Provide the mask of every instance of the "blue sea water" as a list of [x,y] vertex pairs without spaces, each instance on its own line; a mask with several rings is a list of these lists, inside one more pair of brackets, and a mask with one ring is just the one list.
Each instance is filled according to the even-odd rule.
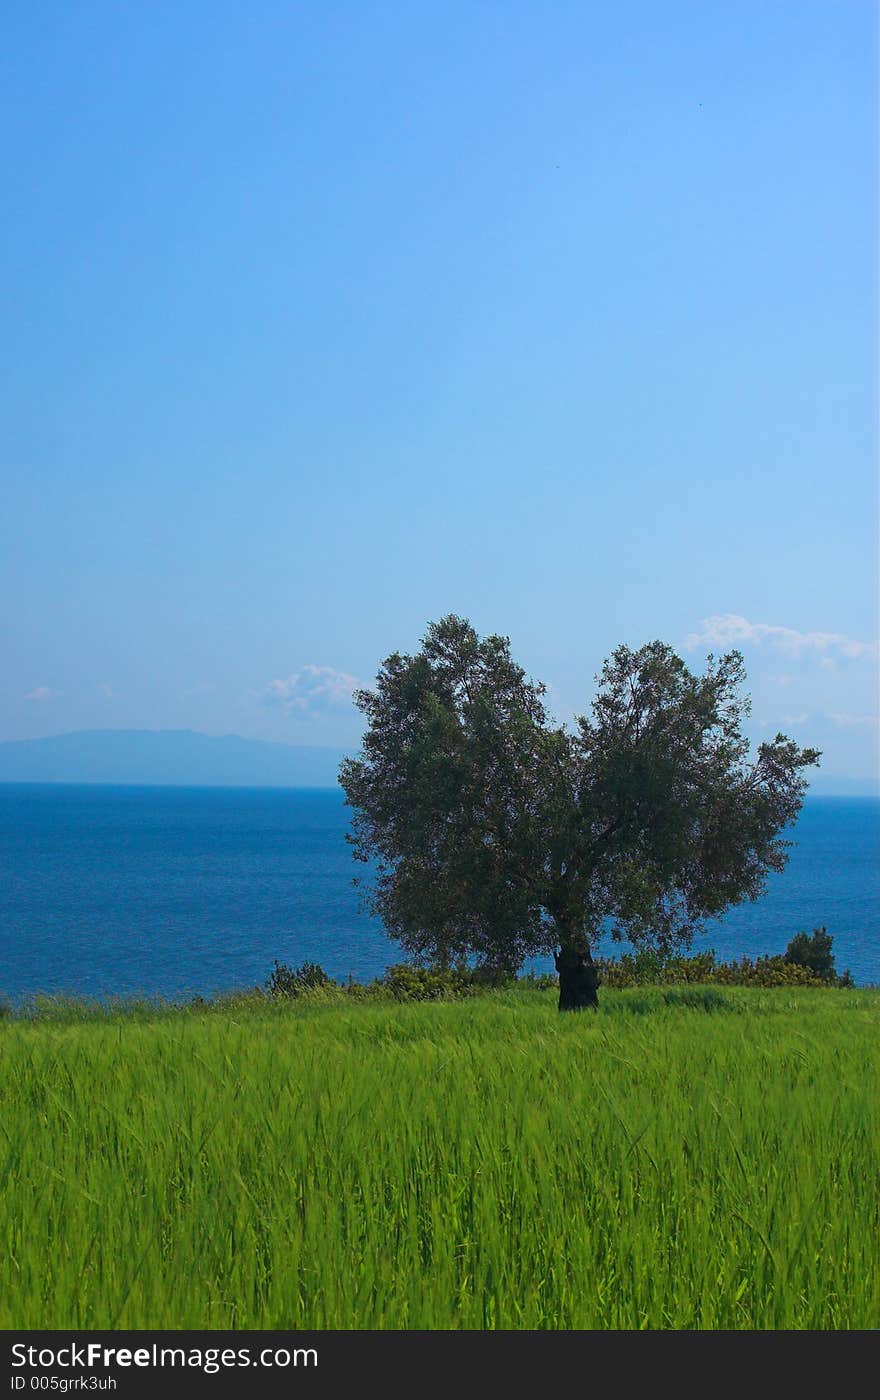
[[[0,784],[0,990],[14,999],[39,991],[105,996],[142,993],[176,997],[263,984],[275,959],[292,964],[316,960],[335,977],[368,980],[403,955],[359,905],[352,879],[357,870],[344,837],[349,817],[339,790],[284,790]],[[730,910],[694,947],[712,947],[724,958],[782,952],[793,933],[823,924],[833,936],[838,970],[849,968],[858,984],[880,982],[880,801],[869,798],[808,798],[791,837],[795,843],[786,872],[772,877],[762,900]]]

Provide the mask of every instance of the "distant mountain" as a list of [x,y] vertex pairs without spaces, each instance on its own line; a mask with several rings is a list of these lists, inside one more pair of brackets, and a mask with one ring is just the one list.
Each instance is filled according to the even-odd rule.
[[[197,786],[335,787],[341,758],[357,748],[308,747],[246,739],[236,735],[212,736],[190,730],[87,730],[30,740],[0,742],[0,782],[94,783]],[[808,796],[843,795],[879,795],[876,781],[836,777],[822,773],[811,775]]]
[[337,784],[338,764],[346,751],[334,748],[298,746],[247,739],[234,735],[214,737],[190,730],[89,730],[30,740],[0,742],[0,782],[34,782],[222,786],[331,787]]

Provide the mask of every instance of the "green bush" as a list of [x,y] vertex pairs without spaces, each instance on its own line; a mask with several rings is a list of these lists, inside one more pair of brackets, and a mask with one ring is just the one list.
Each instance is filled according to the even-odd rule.
[[475,994],[481,987],[470,970],[465,967],[444,968],[440,967],[419,967],[404,963],[388,967],[378,984],[398,1001],[420,1001],[458,999]]
[[[645,986],[716,985],[764,988],[800,986],[853,987],[849,972],[835,976],[830,937],[823,928],[815,930],[812,939],[800,933],[790,943],[785,954],[718,962],[713,949],[690,955],[661,955],[654,951],[639,951],[612,958],[595,959],[601,985],[609,990]],[[402,962],[388,967],[382,976],[366,984],[353,981],[341,985],[332,980],[317,963],[304,962],[298,969],[276,961],[265,988],[274,997],[295,998],[311,990],[336,988],[340,994],[356,1000],[387,999],[417,1002],[463,999],[496,988],[515,985],[545,992],[559,985],[554,973],[530,973],[517,979],[507,970],[483,966],[474,968],[466,964],[421,966]]]
[[714,952],[710,951],[692,957],[678,956],[662,957],[655,953],[624,954],[618,959],[598,959],[597,963],[601,985],[610,988],[615,988],[672,983],[704,983],[711,980],[715,962]]
[[266,986],[269,995],[276,997],[295,998],[308,991],[337,985],[317,963],[304,962],[300,967],[294,969],[276,960]]
[[554,973],[540,973],[530,972],[515,980],[518,985],[537,991],[547,991],[558,987],[558,976]]
[[808,969],[818,978],[833,985],[852,987],[853,983],[849,970],[838,976],[835,971],[835,960],[832,951],[832,936],[828,934],[825,925],[814,929],[811,936],[802,931],[797,933],[789,943],[784,956],[788,962]]
[[740,961],[718,965],[708,980],[719,984],[760,987],[818,985],[818,981],[810,970],[788,962],[780,955],[758,957],[754,962],[744,956]]
[[850,987],[854,985],[849,972],[838,978],[833,973],[833,961],[830,975],[821,973],[807,962],[789,957],[794,940],[784,955],[765,956],[752,960],[747,957],[728,962],[717,963],[713,949],[691,956],[672,956],[662,959],[655,955],[625,954],[618,959],[598,959],[597,963],[601,984],[608,988],[693,983],[759,987],[800,986],[823,986]]

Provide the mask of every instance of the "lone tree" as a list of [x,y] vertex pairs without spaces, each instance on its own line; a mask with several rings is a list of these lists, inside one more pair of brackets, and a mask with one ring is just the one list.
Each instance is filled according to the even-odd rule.
[[820,757],[779,734],[751,760],[740,726],[750,701],[737,693],[746,675],[739,652],[709,658],[705,675],[694,675],[668,645],[655,641],[635,651],[621,645],[604,665],[589,717],[578,717],[572,731],[552,721],[544,704],[545,686],[532,682],[511,658],[508,638],[493,635],[480,639],[469,622],[452,614],[429,626],[420,650],[413,656],[394,653],[383,662],[374,690],[359,690],[354,699],[368,720],[361,756],[343,760],[339,777],[352,813],[354,858],[374,865],[366,902],[411,955],[445,963],[473,955],[481,965],[515,971],[528,956],[552,952],[559,975],[559,1010],[596,1006],[598,979],[590,952],[600,931],[664,953],[688,944],[701,921],[762,892],[768,871],[783,870],[789,845],[779,834],[798,814],[807,784],[802,772]]

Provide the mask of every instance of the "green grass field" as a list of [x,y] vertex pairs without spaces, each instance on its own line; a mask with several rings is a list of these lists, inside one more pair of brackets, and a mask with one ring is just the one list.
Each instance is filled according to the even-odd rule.
[[309,999],[188,1011],[2,1022],[0,1030],[0,1324],[4,1328],[863,1328],[880,1326],[880,1194],[878,1188],[880,992],[857,991],[650,988],[604,993],[599,1013],[559,1016],[551,992],[512,990],[451,1004],[357,1004]]

